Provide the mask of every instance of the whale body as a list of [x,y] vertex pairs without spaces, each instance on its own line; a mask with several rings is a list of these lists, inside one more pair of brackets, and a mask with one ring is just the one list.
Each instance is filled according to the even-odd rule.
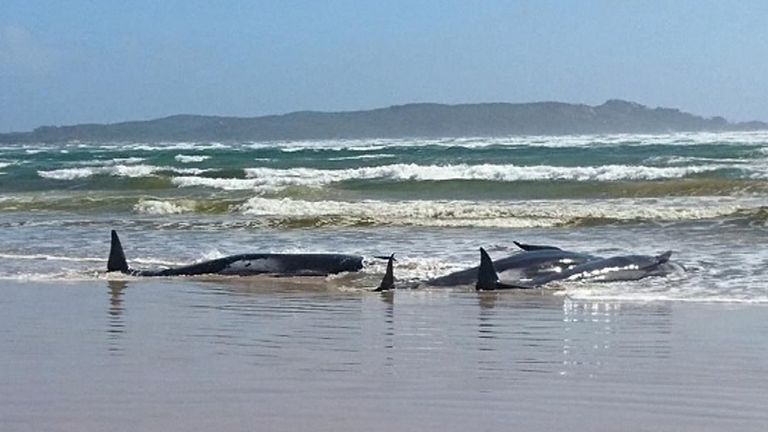
[[571,281],[586,280],[595,282],[632,281],[654,276],[666,276],[685,269],[678,264],[670,262],[671,250],[657,256],[645,255],[628,255],[597,259],[574,266],[559,272],[554,272],[537,276],[527,281],[508,281],[500,278],[494,263],[483,248],[480,248],[481,262],[477,273],[476,290],[519,289],[528,289],[540,287],[554,281]]
[[[562,250],[552,247],[541,247],[537,249],[524,251],[493,262],[495,268],[504,279],[529,279],[552,273],[558,273],[591,261],[599,260],[602,258],[591,255]],[[425,281],[426,285],[436,287],[467,285],[475,283],[478,275],[479,267],[472,267],[467,269],[455,272]]]
[[361,270],[363,266],[363,257],[356,255],[332,254],[282,254],[268,253],[238,254],[178,267],[158,269],[140,270],[129,268],[121,243],[116,231],[112,230],[110,254],[107,265],[107,271],[118,271],[126,274],[138,276],[188,276],[208,274],[231,275],[247,276],[265,274],[279,276],[323,276],[345,272],[355,272]]

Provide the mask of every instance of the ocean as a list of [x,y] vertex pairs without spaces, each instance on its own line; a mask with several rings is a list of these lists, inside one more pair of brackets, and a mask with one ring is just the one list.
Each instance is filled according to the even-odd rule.
[[[762,431],[768,423],[768,174],[768,132],[696,133],[655,135],[605,135],[296,142],[72,142],[0,145],[0,431],[206,430],[505,430]],[[610,283],[568,282],[526,292],[475,292],[472,287],[406,289],[374,294],[386,264],[375,256],[396,254],[395,278],[404,282],[417,281],[478,264],[480,246],[496,259],[517,252],[513,241],[549,245],[597,255],[656,254],[669,250],[686,271],[669,277]],[[143,278],[105,273],[111,229],[119,231],[128,261],[135,268],[170,266],[247,252],[326,252],[364,255],[363,272],[322,278],[206,277]]]
[[[764,246],[768,237],[768,132],[741,133],[682,133],[666,135],[588,135],[584,136],[323,141],[316,142],[70,143],[7,145],[0,147],[0,210],[1,242],[0,279],[62,280],[103,278],[110,228],[121,233],[129,260],[135,266],[172,265],[243,252],[330,252],[398,256],[397,277],[416,281],[478,263],[478,247],[486,247],[495,258],[514,252],[512,241],[555,245],[579,251],[604,255],[633,253],[653,254],[672,249],[674,259],[690,270],[683,277],[626,284],[565,286],[568,295],[580,298],[748,302],[768,302],[768,254]],[[382,271],[384,264],[371,260],[364,273],[372,277],[351,283],[350,288],[361,288]]]

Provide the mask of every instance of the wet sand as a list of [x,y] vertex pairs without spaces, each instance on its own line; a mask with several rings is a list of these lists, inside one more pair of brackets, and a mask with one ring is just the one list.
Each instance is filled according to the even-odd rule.
[[719,431],[764,431],[768,419],[768,304],[581,301],[558,295],[440,291],[402,291],[384,294],[341,290],[323,285],[285,284],[234,279],[227,281],[154,280],[148,281],[0,282],[0,429],[4,431],[243,431],[448,430]]

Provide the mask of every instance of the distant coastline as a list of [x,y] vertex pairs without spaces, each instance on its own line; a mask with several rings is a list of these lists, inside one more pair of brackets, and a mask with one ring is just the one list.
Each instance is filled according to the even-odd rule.
[[305,111],[249,118],[193,115],[178,115],[146,121],[135,121],[107,124],[84,124],[68,126],[42,126],[32,131],[0,134],[1,143],[86,141],[221,141],[242,140],[263,141],[286,140],[433,137],[594,134],[601,133],[664,133],[688,131],[727,131],[768,130],[768,123],[757,121],[733,123],[721,117],[706,118],[671,108],[652,108],[633,102],[613,99],[596,106],[555,102],[515,103],[489,103],[450,105],[427,103],[410,104],[363,111],[331,112]]

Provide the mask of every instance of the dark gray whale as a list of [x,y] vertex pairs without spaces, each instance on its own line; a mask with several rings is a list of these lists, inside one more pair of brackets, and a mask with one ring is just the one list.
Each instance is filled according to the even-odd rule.
[[184,266],[164,269],[138,270],[129,268],[121,243],[116,231],[112,230],[111,235],[111,247],[106,271],[117,271],[127,274],[139,276],[185,276],[209,274],[232,275],[246,276],[264,274],[279,276],[323,276],[345,272],[356,272],[363,268],[363,257],[355,255],[331,254],[280,254],[266,253],[233,255]]
[[558,274],[543,275],[532,280],[531,285],[540,286],[553,281],[561,280],[568,281],[585,280],[601,282],[620,281],[632,281],[654,276],[666,276],[678,270],[679,266],[669,261],[673,251],[667,251],[657,256],[643,255],[629,255],[612,257],[590,262],[577,266]]
[[481,290],[510,289],[527,289],[540,287],[554,281],[568,281],[587,280],[597,282],[624,281],[631,281],[653,276],[665,276],[678,271],[683,270],[682,266],[669,262],[672,252],[668,251],[657,256],[641,255],[628,255],[599,259],[583,263],[561,271],[541,275],[533,278],[529,281],[501,281],[492,261],[484,249],[480,248],[481,262],[477,276],[476,289]]
[[[494,261],[494,265],[504,279],[530,279],[552,273],[558,273],[590,261],[600,260],[600,257],[557,249],[552,247],[540,247],[540,248],[522,252]],[[476,283],[479,267],[473,267],[428,280],[424,283],[431,287],[466,285]]]

